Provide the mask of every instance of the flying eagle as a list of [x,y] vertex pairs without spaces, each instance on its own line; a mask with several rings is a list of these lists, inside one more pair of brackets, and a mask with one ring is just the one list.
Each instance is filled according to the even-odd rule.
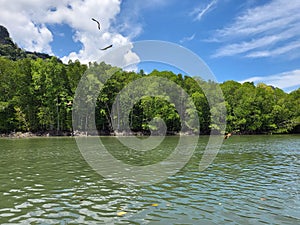
[[113,45],[112,44],[108,46],[101,49],[99,50],[106,50],[112,47]]
[[98,28],[100,31],[100,22],[97,20],[93,18],[91,19],[96,22],[98,24]]

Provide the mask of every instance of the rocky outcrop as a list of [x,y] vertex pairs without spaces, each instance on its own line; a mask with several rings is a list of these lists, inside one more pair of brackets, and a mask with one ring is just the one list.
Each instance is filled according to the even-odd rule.
[[49,55],[44,53],[35,52],[25,51],[17,46],[12,40],[8,31],[5,26],[0,25],[0,56],[8,58],[12,60],[16,60],[24,58],[29,58],[36,59],[38,58],[45,59],[53,57]]
[[13,46],[14,44],[10,37],[8,30],[3,26],[0,25],[0,45],[9,45]]

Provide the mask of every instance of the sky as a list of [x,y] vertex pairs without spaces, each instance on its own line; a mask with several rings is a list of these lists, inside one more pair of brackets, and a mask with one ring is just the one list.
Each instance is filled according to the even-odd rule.
[[[233,80],[241,82],[250,81],[256,84],[261,82],[278,87],[288,92],[300,88],[300,0],[287,1],[282,0],[142,0],[14,0],[0,0],[0,25],[4,25],[8,30],[14,42],[20,47],[29,51],[43,52],[60,57],[65,64],[70,60],[79,60],[83,63],[97,61],[112,48],[105,51],[99,49],[112,44],[114,48],[145,40],[158,40],[174,43],[190,50],[203,60],[220,83],[229,80]],[[134,69],[144,69],[147,73],[156,68],[160,70],[166,69],[178,72],[175,68],[158,64],[146,63],[141,63]],[[124,61],[136,60],[137,55],[126,52],[124,56]],[[100,31],[91,17],[99,20],[101,25]],[[196,74],[187,74],[192,76]]]

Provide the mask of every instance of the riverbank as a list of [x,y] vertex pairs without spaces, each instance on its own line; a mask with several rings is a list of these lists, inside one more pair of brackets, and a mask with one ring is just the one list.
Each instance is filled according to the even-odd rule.
[[[150,134],[151,133],[135,132],[110,132],[112,133],[106,132],[96,132],[90,133],[79,131],[69,132],[71,131],[40,131],[38,132],[18,132],[0,133],[0,138],[21,138],[42,137],[68,137],[66,136],[74,137],[74,136],[78,137],[83,136],[81,137],[88,136],[119,136],[117,137],[124,136],[122,137],[138,136],[142,137],[143,136],[149,136]],[[272,135],[293,134],[299,134],[298,130],[295,131],[297,132],[281,133],[250,133],[252,132],[246,133],[238,133],[234,132],[230,134],[234,135]],[[168,133],[164,136],[191,136],[196,134],[189,133],[167,132]],[[200,134],[199,136],[207,135],[211,135],[209,134]],[[153,134],[151,135],[155,135],[159,136],[163,134]],[[218,133],[212,133],[215,134],[220,134]]]
[[[125,136],[123,137],[130,136],[149,136],[150,134],[151,133],[135,132],[90,132],[76,131],[72,132],[68,131],[48,131],[40,132],[42,131],[38,132],[18,132],[0,133],[0,138],[20,138],[41,137],[56,137],[77,136]],[[171,136],[184,135],[189,136],[187,135],[192,135],[194,134],[186,133],[181,133],[169,132],[165,135],[167,136]],[[158,136],[161,134],[152,134]]]
[[9,133],[2,133],[1,132],[0,137],[7,138],[24,138],[37,137],[41,137],[58,136],[72,136],[71,132],[61,132],[57,133],[51,132],[17,132],[11,132]]

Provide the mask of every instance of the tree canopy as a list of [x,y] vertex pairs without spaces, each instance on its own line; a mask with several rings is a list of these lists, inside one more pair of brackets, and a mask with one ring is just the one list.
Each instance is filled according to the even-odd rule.
[[[37,58],[22,58],[13,60],[6,57],[0,57],[0,133],[8,133],[13,131],[28,132],[42,132],[51,131],[54,135],[72,131],[72,114],[75,92],[81,78],[87,72],[86,76],[90,84],[89,88],[84,89],[85,94],[91,97],[88,101],[95,103],[95,123],[100,134],[108,134],[117,129],[121,129],[125,119],[119,116],[121,107],[125,107],[134,91],[142,94],[128,111],[128,122],[132,131],[149,134],[150,130],[155,131],[161,118],[164,122],[168,133],[175,134],[185,126],[190,127],[194,126],[193,120],[198,119],[201,134],[207,134],[213,129],[219,129],[217,124],[211,124],[212,118],[219,109],[217,104],[210,108],[206,95],[214,91],[216,83],[202,80],[198,77],[185,76],[167,71],[159,71],[155,70],[148,74],[143,71],[137,72],[129,72],[103,63],[92,63],[85,65],[77,61],[64,64],[55,57],[45,59]],[[224,96],[227,113],[226,117],[227,131],[245,134],[264,133],[287,133],[293,131],[300,123],[300,89],[287,94],[282,90],[262,83],[257,85],[247,82],[242,84],[235,81],[226,81],[220,85]],[[181,114],[175,104],[158,92],[163,84],[158,82],[147,82],[147,91],[143,92],[142,88],[129,86],[132,83],[140,78],[160,77],[168,79],[177,85],[188,94],[196,110],[197,117],[193,116],[194,110],[190,103],[185,103],[185,115]],[[182,94],[173,92],[171,88],[166,88],[163,93],[167,93],[172,98],[179,102],[186,102]],[[81,118],[80,124],[83,130],[87,122],[92,119],[87,113],[85,118]],[[97,74],[105,75],[113,72],[113,76],[106,80],[97,79]],[[102,91],[93,99],[92,91],[101,87]],[[181,115],[189,119],[184,125],[180,120]],[[122,96],[118,95],[126,87],[131,87],[130,91],[124,91]],[[116,114],[114,118],[111,117],[113,109]]]

